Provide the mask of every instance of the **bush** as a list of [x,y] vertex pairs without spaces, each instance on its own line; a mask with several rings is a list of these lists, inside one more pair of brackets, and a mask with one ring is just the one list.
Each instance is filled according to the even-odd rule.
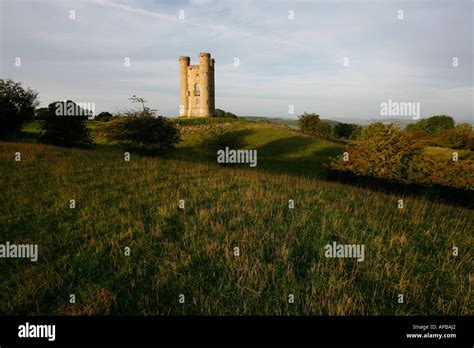
[[349,155],[349,161],[345,162],[338,162],[332,167],[341,170],[348,170],[360,175],[399,180],[406,180],[408,176],[409,163],[415,155],[421,151],[421,148],[408,136],[395,125],[385,125],[379,122],[371,125],[364,129],[359,139],[351,142],[346,150]]
[[216,109],[214,115],[214,117],[227,118],[237,118],[237,115],[234,114],[230,112],[226,112],[226,111],[220,109]]
[[46,118],[49,114],[49,108],[47,107],[42,107],[44,108],[39,108],[35,110],[35,114],[34,119],[39,120],[45,120]]
[[95,120],[99,121],[106,122],[110,121],[113,117],[113,115],[109,112],[100,112],[95,118]]
[[362,127],[358,125],[354,124],[340,123],[336,123],[332,128],[332,136],[336,138],[349,139],[355,139],[361,133]]
[[306,134],[324,138],[328,138],[331,133],[331,125],[327,123],[320,120],[320,116],[316,114],[312,113],[310,114],[306,112],[298,117],[298,123],[301,131]]
[[406,183],[415,183],[425,185],[441,185],[464,189],[474,189],[474,162],[468,157],[455,161],[451,159],[452,151],[447,150],[448,156],[436,153],[430,154],[423,149],[424,144],[418,142],[411,132],[403,132],[395,125],[385,125],[381,123],[375,123],[366,128],[358,139],[350,142],[345,150],[349,154],[348,162],[340,159],[333,161],[331,168],[340,172],[348,171],[360,176],[371,177]]
[[0,137],[4,138],[11,136],[20,131],[24,122],[30,120],[34,117],[34,109],[40,103],[36,100],[39,93],[29,88],[25,89],[18,83],[10,79],[0,79]]
[[105,137],[114,142],[128,146],[143,154],[161,154],[173,149],[175,145],[180,141],[180,133],[178,128],[173,123],[163,116],[156,117],[148,115],[143,115],[143,113],[139,113],[134,116],[127,116],[119,117],[109,122],[104,130]]
[[[42,113],[41,128],[44,132],[39,139],[40,142],[61,146],[70,147],[83,147],[85,148],[93,146],[93,142],[85,123],[87,116],[81,116],[83,115],[80,108],[73,101],[58,101],[49,104],[47,112]],[[58,115],[57,111],[61,108],[65,110],[72,105],[74,105],[76,114],[66,116],[62,115]]]
[[437,116],[433,116],[429,118],[421,120],[413,124],[409,124],[406,128],[407,131],[422,130],[432,134],[439,130],[446,129],[450,129],[454,128],[454,120],[451,116],[443,115],[439,115]]
[[446,147],[456,149],[463,149],[474,150],[474,132],[471,125],[467,123],[462,123],[451,129],[444,129],[437,132],[435,139],[438,146]]
[[428,155],[424,154],[416,157],[411,163],[408,175],[408,180],[411,182],[427,185],[433,185],[433,184],[459,188],[462,189],[474,190],[474,161],[469,158],[453,161],[452,158],[445,158],[445,156],[437,155]]

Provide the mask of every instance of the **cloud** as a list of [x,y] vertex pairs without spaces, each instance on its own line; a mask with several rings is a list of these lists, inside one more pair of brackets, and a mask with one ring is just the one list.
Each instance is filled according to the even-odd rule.
[[[473,104],[472,1],[453,2],[299,1],[174,1],[167,2],[120,0],[22,1],[2,0],[2,76],[15,78],[38,90],[43,104],[66,98],[95,102],[99,111],[130,107],[128,97],[133,94],[142,96],[163,115],[178,115],[179,95],[178,56],[187,54],[195,64],[201,51],[211,52],[216,61],[216,106],[239,114],[295,117],[288,114],[288,104],[295,105],[296,112],[313,111],[330,118],[373,118],[379,111],[380,102],[388,99],[421,102],[424,115],[447,113],[464,120],[473,118]],[[15,57],[22,57],[22,67],[14,67]],[[397,19],[399,9],[404,10],[404,20]],[[452,67],[453,56],[458,58],[459,67]],[[131,67],[124,67],[124,58],[130,58]],[[241,62],[239,67],[232,66],[235,57]],[[343,67],[343,58],[349,59],[349,67]],[[294,11],[294,20],[289,19],[289,11]],[[69,19],[72,9],[76,19]]]

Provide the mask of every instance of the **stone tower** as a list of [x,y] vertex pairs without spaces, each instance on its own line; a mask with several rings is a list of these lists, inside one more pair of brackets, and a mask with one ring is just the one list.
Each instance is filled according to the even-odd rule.
[[180,116],[191,117],[210,117],[214,115],[215,109],[214,76],[214,70],[215,60],[211,58],[210,53],[199,53],[199,65],[190,65],[190,58],[186,56],[179,57],[180,67],[180,98],[181,102],[180,109]]

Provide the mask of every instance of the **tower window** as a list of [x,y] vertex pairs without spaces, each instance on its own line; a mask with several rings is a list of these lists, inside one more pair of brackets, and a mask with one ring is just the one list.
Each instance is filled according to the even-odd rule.
[[195,96],[199,96],[200,94],[200,86],[197,82],[194,87],[195,87],[194,90],[194,94]]
[[199,105],[200,103],[200,98],[196,98],[196,105]]

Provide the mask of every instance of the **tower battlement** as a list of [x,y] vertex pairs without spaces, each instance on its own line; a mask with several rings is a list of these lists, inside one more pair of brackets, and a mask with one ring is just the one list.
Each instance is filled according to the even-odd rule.
[[215,111],[214,76],[214,70],[215,60],[211,58],[210,53],[204,52],[199,53],[199,64],[190,65],[190,58],[187,56],[179,56],[180,66],[180,95],[181,101],[180,112],[180,116],[191,117],[210,117],[214,115]]

